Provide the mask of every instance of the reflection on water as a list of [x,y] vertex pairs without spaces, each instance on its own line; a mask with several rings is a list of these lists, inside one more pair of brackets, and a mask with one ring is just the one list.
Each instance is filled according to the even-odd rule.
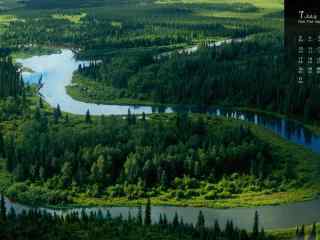
[[77,114],[85,114],[88,109],[92,115],[124,115],[128,113],[128,108],[134,114],[166,112],[180,112],[184,111],[195,112],[207,112],[213,116],[222,116],[244,120],[266,127],[284,138],[298,144],[303,145],[320,154],[320,137],[313,134],[308,129],[304,128],[301,124],[294,121],[253,113],[243,111],[241,112],[232,110],[212,108],[210,109],[205,109],[197,107],[180,106],[172,108],[164,107],[139,106],[129,105],[105,105],[80,102],[70,97],[66,91],[66,86],[71,83],[73,73],[78,67],[79,63],[86,64],[75,60],[73,52],[70,50],[63,50],[58,54],[39,56],[17,61],[24,66],[35,71],[34,73],[23,73],[24,80],[29,83],[37,83],[42,75],[43,86],[40,91],[43,97],[53,108],[59,104],[62,111]]
[[[253,222],[253,217],[256,210],[259,213],[261,226],[266,229],[295,227],[296,225],[309,224],[319,221],[320,217],[320,200],[315,200],[313,201],[286,205],[272,206],[265,206],[253,208],[243,208],[221,209],[187,207],[161,206],[152,206],[152,221],[157,222],[160,214],[167,214],[168,220],[172,221],[175,213],[182,217],[185,223],[195,224],[200,210],[203,212],[208,226],[213,226],[216,219],[222,227],[224,226],[228,220],[232,220],[236,226],[243,229],[252,230]],[[63,215],[71,211],[80,213],[84,209],[87,213],[94,212],[98,212],[100,209],[105,216],[108,210],[113,217],[122,216],[127,219],[129,211],[132,216],[136,216],[138,212],[138,208],[134,207],[95,207],[91,208],[78,208],[61,211],[62,210],[51,210],[40,208],[40,210],[48,211],[59,215]],[[7,200],[6,204],[8,208],[14,207],[17,213],[30,209],[29,207],[19,204],[12,203]]]
[[[128,113],[128,108],[133,113],[137,114],[158,112],[162,109],[156,107],[144,106],[131,106],[109,105],[102,105],[90,103],[85,103],[74,100],[66,93],[66,87],[71,83],[73,72],[77,69],[79,64],[85,64],[85,62],[75,61],[73,52],[70,50],[62,50],[62,52],[58,54],[31,57],[27,59],[20,59],[16,61],[26,67],[32,69],[35,73],[24,73],[23,76],[25,82],[32,83],[38,83],[42,73],[42,79],[43,87],[41,88],[40,93],[46,101],[53,107],[55,107],[59,104],[62,111],[77,114],[85,114],[89,109],[91,114],[92,115],[123,115]],[[163,111],[170,112],[169,108]]]
[[209,110],[210,115],[219,116],[224,116],[237,119],[244,120],[253,123],[257,125],[263,126],[268,129],[279,135],[283,138],[300,145],[303,145],[317,153],[320,153],[320,136],[312,133],[311,131],[306,128],[299,122],[287,119],[269,116],[268,115],[260,114],[250,112],[240,111],[242,112],[237,111],[221,109],[213,109]]

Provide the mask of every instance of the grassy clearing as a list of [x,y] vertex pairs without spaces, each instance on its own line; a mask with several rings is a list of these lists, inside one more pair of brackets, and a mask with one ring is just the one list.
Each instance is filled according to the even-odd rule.
[[70,21],[72,23],[77,24],[81,23],[81,19],[85,17],[88,14],[84,13],[80,13],[80,14],[71,15],[63,14],[53,14],[52,17],[53,18],[55,19],[66,20]]
[[[0,33],[4,31],[6,27],[10,24],[10,22],[16,21],[19,20],[15,17],[17,16],[11,15],[0,15]],[[1,8],[1,4],[0,6]]]
[[252,19],[256,19],[256,18],[261,16],[262,14],[259,12],[247,14],[244,14],[240,12],[224,11],[216,11],[204,10],[196,13],[195,15],[205,17],[210,17],[229,18],[233,18]]
[[[287,204],[289,203],[306,201],[314,199],[317,195],[313,190],[300,189],[295,191],[289,192],[274,193],[270,194],[260,193],[253,193],[241,194],[233,197],[229,199],[213,200],[206,200],[200,197],[195,197],[191,199],[180,199],[170,198],[165,195],[164,196],[154,197],[151,198],[153,205],[172,206],[179,206],[184,207],[188,206],[193,207],[200,207],[217,208],[221,209],[225,208],[246,207],[253,207],[269,205],[274,205]],[[141,199],[129,200],[125,197],[117,198],[98,198],[88,197],[84,195],[79,195],[73,198],[74,204],[77,206],[135,206],[142,205],[146,204],[147,200],[145,199]]]
[[[166,5],[177,5],[182,4],[188,6],[188,5],[193,6],[203,6],[201,10],[195,10],[195,16],[209,17],[226,18],[251,19],[251,20],[260,18],[283,10],[283,1],[275,0],[268,1],[266,0],[231,0],[227,1],[219,0],[159,0],[155,3]],[[225,6],[225,9],[221,9],[221,6]]]
[[162,4],[176,4],[180,3],[185,4],[212,4],[223,3],[227,4],[244,3],[250,3],[254,5],[259,8],[268,9],[278,10],[283,9],[283,1],[281,0],[230,0],[226,1],[222,0],[159,0],[155,3]]
[[111,26],[121,28],[122,26],[122,22],[118,21],[111,21]]
[[17,20],[17,17],[13,15],[0,15],[0,24],[9,24],[9,23]]

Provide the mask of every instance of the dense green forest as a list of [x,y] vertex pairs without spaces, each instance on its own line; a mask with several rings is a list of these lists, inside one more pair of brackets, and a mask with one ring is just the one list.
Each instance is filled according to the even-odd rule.
[[[252,108],[285,114],[314,123],[320,120],[320,91],[315,82],[306,81],[302,86],[291,78],[286,65],[282,33],[283,3],[278,0],[264,0],[229,2],[217,0],[92,0],[30,0],[26,1],[4,0],[0,2],[0,190],[8,199],[33,206],[53,206],[57,207],[100,205],[140,205],[147,203],[144,213],[140,207],[138,217],[116,218],[98,212],[94,214],[74,213],[62,217],[37,211],[24,212],[17,214],[12,210],[5,209],[3,197],[0,206],[0,239],[179,239],[264,240],[276,238],[260,229],[258,213],[254,217],[252,233],[239,229],[229,221],[223,230],[217,222],[214,227],[208,228],[200,211],[196,226],[184,223],[176,213],[172,222],[161,214],[158,221],[151,220],[151,204],[206,207],[236,207],[279,204],[315,199],[320,193],[319,155],[276,136],[262,127],[235,120],[194,113],[135,115],[130,112],[125,116],[91,116],[89,109],[84,117],[62,112],[59,105],[50,108],[37,94],[38,86],[23,85],[20,66],[14,64],[17,58],[53,53],[62,48],[72,49],[78,60],[87,60],[90,64],[80,64],[74,76],[74,83],[67,89],[71,96],[80,100],[102,103],[146,103],[176,106],[181,104],[201,106],[201,110],[214,105]],[[296,228],[295,240],[316,240],[316,224],[308,230],[303,226]],[[212,43],[222,40],[239,38],[243,40],[213,47]],[[180,51],[191,47],[199,49],[191,53]]]
[[[32,0],[26,2],[26,10],[6,11],[2,21],[0,17],[0,30],[1,45],[11,48],[16,51],[27,50],[34,47],[45,46],[58,46],[71,47],[80,52],[80,56],[84,57],[97,58],[130,51],[146,51],[159,52],[182,47],[196,43],[225,38],[237,38],[263,32],[269,32],[281,28],[281,16],[268,15],[274,11],[281,11],[281,5],[275,2],[266,6],[272,10],[266,9],[264,1],[258,6],[251,3],[224,3],[214,0],[210,3],[194,2],[189,4],[179,3],[173,3],[163,4],[159,2],[150,0],[140,1],[133,0],[127,1],[103,0],[99,1],[73,1],[69,4],[62,1],[40,1]],[[229,12],[242,15],[249,18],[227,17]],[[215,17],[207,15],[207,11],[214,11],[223,15]],[[250,20],[250,15],[260,15],[263,19]],[[4,22],[2,27],[1,22]]]
[[[21,115],[24,110],[26,106],[26,102],[25,87],[21,77],[20,68],[13,63],[11,57],[9,56],[10,50],[8,49],[0,49],[0,110],[0,122],[6,120],[13,119],[16,115]],[[4,151],[2,149],[0,152]]]
[[[138,118],[129,112],[125,118],[113,117],[92,117],[89,112],[81,119],[62,114],[59,105],[54,111],[50,112],[38,107],[25,113],[17,128],[0,132],[0,154],[4,159],[1,170],[11,174],[12,178],[8,176],[8,181],[0,186],[10,199],[32,204],[55,205],[77,203],[85,199],[99,199],[103,201],[112,201],[118,199],[125,201],[141,200],[151,197],[161,201],[175,202],[184,201],[221,201],[238,197],[249,192],[267,194],[299,189],[313,180],[304,174],[305,170],[298,172],[303,157],[299,151],[288,155],[286,146],[273,146],[272,141],[254,129],[241,122],[185,113],[148,117],[144,115]],[[309,156],[311,166],[316,157]]]
[[[126,196],[130,199],[145,197],[145,189],[156,189],[149,194],[157,194],[157,187],[163,190],[170,188],[180,188],[186,184],[193,188],[197,188],[200,180],[220,181],[224,175],[239,174],[246,174],[258,178],[270,176],[274,161],[279,161],[273,154],[270,146],[256,138],[247,127],[239,126],[230,127],[214,120],[208,120],[201,116],[193,118],[186,115],[179,115],[174,119],[161,119],[157,121],[137,120],[135,116],[129,113],[126,120],[102,118],[98,124],[93,125],[89,115],[86,116],[85,123],[77,126],[69,124],[67,118],[62,118],[58,108],[50,118],[38,109],[33,119],[24,122],[14,136],[8,136],[3,139],[0,153],[7,158],[6,168],[9,172],[13,173],[18,181],[31,180],[45,182],[49,189],[63,190],[76,187],[80,191],[87,190],[88,194],[94,197],[107,194],[111,197],[117,197]],[[228,197],[231,193],[225,188],[211,191],[208,199]],[[23,186],[19,185],[10,187],[8,191],[9,196],[13,198],[21,193]],[[44,196],[36,196],[50,204],[58,203],[64,199],[47,198]],[[237,186],[232,192],[244,191],[241,186]],[[177,193],[183,197],[183,191]],[[191,191],[187,194],[198,194]]]
[[[62,113],[59,105],[54,109],[48,108],[40,97],[34,97],[34,87],[26,86],[23,96],[5,98],[0,101],[1,118],[0,127],[0,177],[1,188],[10,199],[35,205],[92,204],[143,202],[150,196],[155,202],[177,204],[183,203],[199,205],[212,204],[219,207],[234,204],[239,207],[248,204],[240,196],[252,193],[252,204],[266,204],[266,202],[296,201],[302,198],[313,198],[313,194],[318,191],[314,181],[318,173],[314,165],[318,158],[309,152],[287,145],[258,128],[236,121],[210,117],[202,114],[189,114],[185,113],[135,116],[129,112],[126,117],[91,117],[89,110],[84,117]],[[269,196],[265,203],[260,201],[259,195]],[[289,195],[280,199],[276,197],[284,192]],[[306,183],[310,185],[309,190],[303,190]],[[302,161],[309,158],[308,164]]]
[[[277,1],[268,1],[225,3],[214,0],[208,2],[178,1],[122,1],[106,0],[65,2],[29,0],[18,4],[24,8],[11,7],[0,14],[0,45],[10,50],[14,56],[36,49],[52,47],[68,47],[73,49],[79,58],[91,59],[89,66],[80,66],[76,75],[81,80],[68,89],[72,96],[103,102],[122,98],[166,104],[193,104],[208,106],[215,104],[250,107],[293,115],[309,120],[319,120],[319,88],[314,88],[314,83],[307,82],[301,87],[286,76],[286,67],[283,60],[282,31],[282,21],[283,5]],[[11,82],[8,86],[16,86],[14,91],[10,90],[3,96],[14,96],[1,101],[1,121],[12,121],[18,125],[15,135],[12,131],[13,127],[7,122],[1,124],[1,153],[6,162],[5,168],[16,180],[26,184],[18,187],[35,186],[50,189],[54,192],[67,188],[93,196],[128,196],[132,198],[140,197],[146,188],[155,194],[173,188],[177,190],[173,195],[179,199],[185,195],[205,196],[204,193],[178,191],[180,185],[193,185],[193,181],[206,181],[214,183],[227,182],[231,179],[246,182],[237,189],[214,186],[207,199],[223,198],[251,188],[275,190],[272,184],[256,180],[279,174],[275,169],[294,164],[285,164],[285,157],[276,155],[268,142],[257,138],[249,127],[231,123],[220,125],[205,117],[183,116],[158,122],[138,119],[128,113],[127,120],[103,119],[108,123],[103,124],[91,118],[89,111],[84,122],[71,120],[66,114],[62,114],[59,106],[52,112],[42,108],[44,103],[36,103],[32,87],[28,86],[29,101],[17,95],[24,95],[19,73],[11,74],[17,83],[2,78],[2,82]],[[230,44],[220,47],[209,47],[213,41],[231,38],[244,38],[243,42]],[[192,54],[178,53],[158,55],[165,52],[194,45],[199,46],[199,51]],[[291,167],[284,167],[282,178],[274,177],[277,183],[293,178]],[[14,185],[11,189],[12,197],[17,192]],[[5,61],[11,64],[10,57],[4,57]],[[109,126],[116,126],[110,134]],[[70,199],[63,194],[63,202]],[[46,201],[52,203],[60,202],[55,200]],[[69,134],[75,138],[70,141]]]
[[[57,18],[47,17],[42,17],[40,23],[39,19],[29,18],[25,21],[16,21],[10,24],[8,30],[1,36],[6,45],[14,49],[17,49],[30,44],[37,45],[58,45],[81,46],[81,50],[85,52],[94,51],[94,57],[96,58],[105,51],[118,51],[123,49],[157,47],[184,44],[191,44],[193,41],[202,39],[206,36],[235,37],[241,37],[262,31],[259,27],[241,26],[235,29],[230,29],[221,24],[212,24],[205,23],[189,24],[176,22],[176,20],[168,21],[163,21],[162,17],[160,20],[156,17],[151,19],[143,18],[136,21],[130,21],[130,20],[118,22],[114,20],[89,15],[81,18],[81,24],[70,25],[68,21],[62,18],[57,14]],[[166,15],[166,11],[172,11],[172,9],[163,8],[161,14]],[[34,25],[39,25],[35,30]],[[159,36],[160,29],[162,30]]]
[[297,83],[290,73],[291,69],[288,69],[284,58],[283,40],[281,36],[270,35],[261,35],[240,43],[228,44],[222,47],[209,47],[204,46],[198,52],[191,54],[174,54],[168,57],[163,56],[155,59],[151,54],[121,55],[106,59],[101,63],[92,62],[89,66],[79,66],[78,73],[75,77],[74,83],[78,84],[69,88],[69,92],[75,97],[80,96],[88,100],[106,102],[124,98],[152,101],[157,103],[172,104],[193,104],[205,106],[220,105],[252,107],[265,110],[299,116],[307,120],[320,120],[319,90],[317,81],[307,81],[303,86]]

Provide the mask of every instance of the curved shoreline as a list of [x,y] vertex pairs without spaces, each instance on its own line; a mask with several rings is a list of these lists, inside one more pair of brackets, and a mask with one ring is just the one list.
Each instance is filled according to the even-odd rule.
[[[200,210],[202,211],[206,219],[207,224],[213,226],[215,220],[218,220],[222,227],[227,222],[225,221],[232,220],[237,227],[249,230],[251,230],[253,225],[253,218],[255,211],[258,211],[261,221],[261,226],[268,230],[289,228],[304,224],[311,224],[319,220],[318,212],[320,211],[320,199],[299,203],[286,204],[273,206],[263,206],[251,208],[239,208],[241,207],[226,209],[202,208],[194,207],[156,206],[152,206],[152,220],[157,221],[160,213],[165,214],[171,222],[176,212],[186,223],[195,224]],[[105,206],[87,207],[84,206],[80,207],[63,209],[61,208],[57,209],[40,207],[36,208],[42,211],[46,211],[53,214],[64,215],[69,212],[77,212],[86,211],[87,213],[101,211],[105,214],[108,210],[112,215],[114,217],[122,215],[126,219],[129,213],[134,217],[138,212],[138,208],[133,206],[126,207],[122,206]],[[13,203],[6,199],[6,207],[13,207],[17,213],[34,208],[18,203]]]
[[[86,61],[76,61],[74,51],[69,49],[61,49],[62,52],[48,55],[36,56],[25,59],[17,59],[16,62],[26,68],[31,69],[35,72],[27,77],[25,76],[27,82],[35,82],[34,78],[37,72],[43,74],[43,86],[39,91],[47,103],[54,108],[58,105],[63,112],[67,112],[79,115],[85,115],[89,109],[91,115],[126,115],[129,110],[134,114],[143,114],[158,113],[162,112],[167,113],[173,112],[172,108],[168,106],[163,109],[163,107],[144,105],[139,105],[109,104],[107,105],[101,104],[80,102],[72,98],[67,92],[67,87],[72,84],[72,77],[79,64],[86,64]],[[248,38],[238,38],[236,39],[227,39],[207,44],[208,47],[219,47],[225,44],[240,43]],[[177,54],[190,54],[199,50],[200,45],[196,45],[183,49],[177,50]],[[175,52],[166,52],[156,56],[158,58],[169,57]],[[53,92],[54,88],[57,91]]]
[[[55,54],[47,56],[43,56],[33,57],[29,59],[19,60],[22,64],[35,70],[35,73],[39,73],[43,74],[43,79],[44,85],[40,92],[45,100],[54,108],[58,103],[63,111],[78,114],[84,114],[89,106],[94,109],[89,111],[93,115],[126,115],[129,108],[133,114],[159,112],[159,109],[152,106],[110,105],[86,104],[72,99],[67,93],[65,87],[70,84],[74,70],[77,68],[78,62],[73,59],[73,54],[71,50],[62,50],[62,54]],[[206,210],[212,219],[216,212],[223,211],[220,215],[225,218],[225,212],[232,211],[231,216],[238,217],[237,213],[238,209],[247,212],[242,216],[245,218],[257,209],[267,209],[266,214],[273,213],[271,217],[276,218],[275,222],[271,222],[266,225],[266,228],[274,226],[280,220],[286,222],[276,226],[280,228],[292,227],[300,223],[296,221],[293,225],[290,218],[288,222],[283,220],[283,214],[279,215],[279,209],[293,208],[292,212],[296,212],[296,205],[303,215],[303,209],[311,214],[311,218],[305,219],[303,223],[311,223],[319,219],[318,215],[312,215],[314,212],[320,212],[320,199],[296,203],[274,205],[270,205],[255,207],[230,208],[226,209],[206,208],[200,208]],[[213,112],[208,112],[209,114],[248,121],[254,124],[264,126],[277,133],[281,138],[286,139],[291,136],[291,132],[288,136],[286,124],[289,124],[282,119],[278,122],[273,123],[274,119],[266,123],[270,124],[265,126],[266,118],[260,118],[259,114],[255,113],[246,114],[242,111],[230,111],[225,112],[221,109],[214,109]],[[185,207],[165,206],[154,206],[152,208],[166,210],[171,209],[170,212],[174,209],[181,211],[186,209],[199,210],[197,207]],[[294,138],[289,141],[301,141],[299,135],[303,130],[301,126],[297,126],[299,133],[294,132]],[[175,107],[167,107],[164,112],[172,112],[176,110]],[[37,74],[30,74],[31,80],[37,78]],[[301,144],[307,147],[308,141],[304,139]],[[130,209],[135,207],[114,207],[112,208]],[[320,142],[320,136],[316,143],[315,150]],[[14,206],[23,206],[25,205],[14,204]],[[97,207],[90,207],[90,209],[97,209]],[[309,205],[314,206],[309,210]],[[110,207],[101,207],[105,209]],[[280,126],[281,130],[277,130]],[[311,140],[314,138],[312,134]],[[305,133],[302,137],[305,138]],[[317,211],[314,210],[316,207]]]
[[[63,49],[61,54],[56,54],[40,56],[36,56],[28,59],[18,59],[17,62],[28,68],[32,69],[36,72],[33,74],[24,75],[25,82],[37,82],[40,72],[43,76],[43,86],[40,90],[44,100],[52,107],[54,108],[59,104],[62,111],[78,115],[85,115],[89,109],[91,115],[126,115],[129,109],[134,114],[136,114],[160,112],[159,108],[147,106],[140,106],[104,105],[80,102],[75,100],[68,95],[65,88],[71,83],[73,72],[77,69],[79,64],[85,62],[79,62],[74,59],[74,53],[70,50]],[[171,108],[167,108],[164,112],[172,112]]]
[[[131,101],[126,102],[121,99],[112,100],[106,101],[102,100],[88,99],[86,97],[76,96],[75,94],[71,94],[70,88],[72,88],[72,84],[67,86],[67,93],[74,99],[86,103],[91,103],[101,105],[110,105],[129,106],[127,105],[136,106],[146,106],[146,105],[158,108],[165,108],[169,107],[174,108],[178,108],[181,106],[186,106],[191,109],[192,108],[202,107],[201,106],[189,104],[182,104],[158,103],[146,100],[128,99]],[[279,118],[286,119],[296,122],[298,124],[304,125],[304,127],[309,129],[316,134],[320,136],[320,122],[319,125],[308,123],[306,123],[302,120],[294,116],[288,116],[282,113],[263,110],[253,107],[239,106],[235,106],[220,104],[215,105],[203,106],[204,109],[231,109],[229,110],[248,112],[255,114],[257,113],[263,115]]]

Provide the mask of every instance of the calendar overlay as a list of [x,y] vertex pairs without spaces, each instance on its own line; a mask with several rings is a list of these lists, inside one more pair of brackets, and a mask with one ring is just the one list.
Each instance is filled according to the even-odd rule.
[[300,7],[297,5],[292,5],[291,7],[285,6],[285,43],[287,51],[288,65],[292,71],[292,76],[297,83],[302,84],[310,84],[314,86],[320,87],[320,15],[320,8],[306,7]]

